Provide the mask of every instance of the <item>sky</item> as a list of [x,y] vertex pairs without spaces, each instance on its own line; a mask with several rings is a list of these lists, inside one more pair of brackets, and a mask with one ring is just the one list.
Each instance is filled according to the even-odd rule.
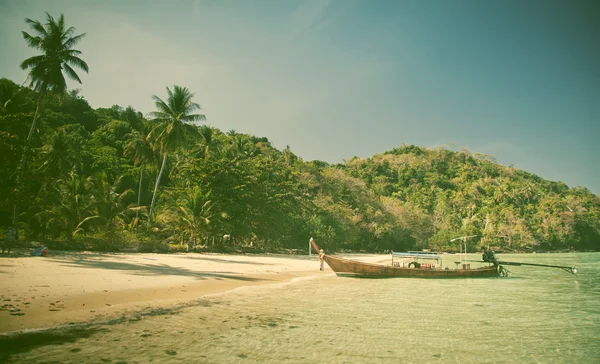
[[207,123],[224,131],[232,130],[267,138],[280,150],[287,145],[302,159],[340,163],[355,156],[365,158],[409,143],[430,148],[452,145],[495,156],[500,164],[511,165],[549,179],[587,188],[600,195],[600,80],[600,1],[510,0],[469,1],[463,0],[299,0],[180,0],[176,1],[108,0],[0,0],[0,76],[21,83],[27,74],[18,67],[21,61],[36,54],[22,39],[21,31],[27,29],[24,19],[44,20],[46,11],[56,18],[64,13],[66,23],[87,36],[74,48],[81,50],[91,72],[79,72],[83,84],[70,83],[70,87],[77,88],[93,107],[131,106],[145,114],[154,110],[152,94],[166,99],[165,86],[180,85],[190,88],[207,117]]

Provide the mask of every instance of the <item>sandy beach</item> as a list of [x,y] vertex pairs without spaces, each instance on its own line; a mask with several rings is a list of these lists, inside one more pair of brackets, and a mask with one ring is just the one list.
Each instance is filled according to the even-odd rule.
[[102,321],[145,310],[174,307],[207,295],[223,293],[239,287],[283,283],[299,277],[326,275],[332,271],[327,267],[323,273],[319,271],[318,257],[273,255],[163,254],[134,254],[52,253],[47,257],[0,257],[0,333],[46,328],[72,323]]

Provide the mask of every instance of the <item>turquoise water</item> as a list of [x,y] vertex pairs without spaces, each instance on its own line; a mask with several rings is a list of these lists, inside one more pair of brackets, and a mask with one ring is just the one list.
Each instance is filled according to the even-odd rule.
[[578,265],[579,274],[575,276],[558,269],[527,267],[509,267],[513,277],[484,279],[370,279],[340,278],[330,274],[276,286],[240,289],[218,296],[203,298],[198,305],[173,314],[155,316],[104,327],[94,335],[58,345],[48,345],[13,355],[10,360],[16,363],[118,363],[178,362],[201,363],[399,363],[600,363],[600,253],[581,254],[500,255],[500,259],[550,264]]

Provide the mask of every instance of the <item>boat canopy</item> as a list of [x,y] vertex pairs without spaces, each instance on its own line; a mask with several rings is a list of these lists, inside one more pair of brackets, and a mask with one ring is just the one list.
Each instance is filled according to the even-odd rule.
[[439,253],[435,252],[412,251],[411,251],[407,252],[392,252],[393,257],[402,258],[412,258],[423,259],[440,260],[443,258],[442,257]]

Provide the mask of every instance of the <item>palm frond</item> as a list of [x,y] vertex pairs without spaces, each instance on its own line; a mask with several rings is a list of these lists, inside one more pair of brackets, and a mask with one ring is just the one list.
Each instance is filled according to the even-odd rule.
[[69,55],[64,58],[65,62],[72,65],[79,67],[87,73],[89,70],[87,63],[81,59],[75,56]]
[[43,26],[39,21],[35,21],[31,19],[27,18],[26,17],[25,22],[29,24],[30,28],[31,28],[37,32],[42,36],[46,36],[48,35],[45,28]]
[[[75,229],[76,231],[80,231],[82,227],[83,224],[89,221],[99,219],[104,219],[103,217],[96,215],[94,216],[89,216],[85,218],[79,223]],[[75,235],[75,231],[74,234],[72,235]]]
[[[77,44],[82,38],[86,36],[86,33],[83,33],[69,38],[63,43],[63,47],[66,49],[69,49]],[[74,32],[74,28],[70,27],[69,30],[73,29]]]
[[[69,28],[61,32],[61,39],[63,43],[68,39],[69,39],[74,32],[75,32],[75,28],[73,27],[69,27]],[[63,27],[60,29],[64,29],[64,25]]]
[[173,113],[172,109],[161,99],[157,96],[153,94],[152,98],[155,102],[156,107],[162,114],[171,116]]
[[152,112],[148,113],[148,117],[154,121],[163,121],[165,122],[169,120],[170,119],[170,115],[166,113],[158,111],[154,111],[156,112]]
[[81,80],[75,71],[67,64],[63,64],[63,68],[64,68],[66,74],[72,79],[82,84],[82,82]]
[[37,65],[38,65],[44,61],[45,57],[44,55],[37,55],[39,56],[34,56],[27,59],[22,62],[20,66],[22,70],[33,67]]
[[59,30],[61,30],[61,34],[64,28],[65,24],[64,18],[64,14],[61,14],[59,18],[58,23],[55,24],[57,25]]
[[118,195],[118,199],[121,200],[122,200],[126,197],[135,193],[134,192],[132,189],[128,189],[122,192],[122,193]]
[[29,46],[33,48],[42,49],[43,43],[43,39],[38,36],[35,37],[24,31],[22,31],[22,33],[23,37],[28,45]]
[[81,51],[74,49],[66,49],[61,52],[61,55],[69,55],[74,56],[81,55],[82,53]]
[[203,114],[193,114],[191,115],[186,115],[181,117],[180,120],[187,122],[201,121],[206,120],[206,116]]
[[[169,101],[173,100],[173,92],[168,88],[170,87],[166,87],[166,90],[168,95],[168,99]],[[174,89],[177,90],[176,88]],[[178,86],[174,86],[176,87]]]

